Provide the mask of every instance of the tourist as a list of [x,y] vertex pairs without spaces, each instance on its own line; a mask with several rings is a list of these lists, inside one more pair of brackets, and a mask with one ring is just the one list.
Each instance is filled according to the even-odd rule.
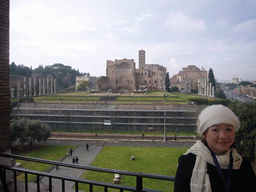
[[73,152],[72,148],[71,147],[70,152],[71,157]]
[[76,161],[75,157],[74,156],[72,159],[73,165]]
[[215,192],[228,191],[250,191],[255,189],[256,177],[251,165],[249,161],[245,160],[239,155],[234,147],[235,132],[239,130],[240,124],[239,120],[230,109],[221,105],[214,105],[208,107],[202,111],[198,118],[197,127],[198,132],[202,137],[202,141],[197,141],[185,154],[180,157],[176,174],[174,191],[176,192],[180,191],[185,192],[189,191],[194,192],[204,191],[206,192],[211,191]]
[[86,149],[88,152],[89,148],[89,145],[87,143],[86,145]]
[[78,164],[79,158],[76,156],[75,160],[76,164]]

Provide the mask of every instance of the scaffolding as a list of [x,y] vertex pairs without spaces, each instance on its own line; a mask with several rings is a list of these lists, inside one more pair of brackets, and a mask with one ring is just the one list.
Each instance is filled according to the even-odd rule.
[[125,109],[120,109],[120,107],[106,106],[104,107],[89,107],[81,108],[77,107],[69,108],[65,108],[53,106],[51,108],[31,107],[16,107],[12,109],[12,115],[11,113],[12,120],[26,118],[33,120],[40,120],[44,123],[48,124],[52,129],[54,131],[90,132],[92,133],[99,132],[108,132],[106,133],[117,132],[121,133],[130,132],[164,132],[164,127],[166,132],[166,133],[187,132],[194,132],[196,128],[197,113],[196,110],[175,110],[164,107],[157,109],[154,107],[142,107],[138,106],[133,108]]

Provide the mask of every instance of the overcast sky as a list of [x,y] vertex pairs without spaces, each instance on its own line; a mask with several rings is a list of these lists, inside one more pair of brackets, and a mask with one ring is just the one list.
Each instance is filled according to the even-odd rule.
[[256,0],[250,0],[132,0],[10,0],[10,62],[14,61],[17,65],[22,64],[29,67],[36,68],[40,65],[44,66],[59,63],[70,66],[82,72],[89,73],[93,76],[106,76],[106,60],[112,60],[125,58],[134,60],[138,68],[138,52],[141,48],[146,51],[146,64],[157,64],[165,66],[171,77],[188,65],[195,65],[199,68],[203,67],[207,70],[212,68],[217,80],[230,80],[235,77],[245,80],[256,80]]

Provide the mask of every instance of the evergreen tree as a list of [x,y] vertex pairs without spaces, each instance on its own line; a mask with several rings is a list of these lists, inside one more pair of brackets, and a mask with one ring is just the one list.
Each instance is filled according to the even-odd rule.
[[216,95],[216,84],[214,74],[212,69],[210,67],[209,72],[209,77],[208,75],[209,79],[209,82],[213,84],[212,85],[214,88],[214,92]]
[[166,73],[165,83],[166,89],[164,89],[168,92],[172,92],[170,90],[170,85],[169,72]]

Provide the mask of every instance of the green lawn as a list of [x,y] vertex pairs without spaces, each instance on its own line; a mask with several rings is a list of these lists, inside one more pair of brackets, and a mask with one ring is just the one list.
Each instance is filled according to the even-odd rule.
[[[45,146],[41,145],[43,146],[18,146],[12,147],[12,153],[24,156],[32,157],[50,160],[55,160],[57,161],[64,157],[67,153],[67,149],[73,148],[74,149],[76,147],[72,146]],[[21,160],[16,160],[16,162],[21,163],[22,163],[23,167],[27,169],[33,170],[42,171],[44,172],[52,167],[52,165],[39,163]],[[36,178],[35,177],[34,175],[28,175],[29,182]],[[20,180],[25,180],[24,174],[22,174],[17,178]]]
[[[144,95],[135,95],[137,94],[127,96],[123,95],[117,96],[116,101],[112,102],[115,104],[136,104],[134,103],[146,104],[163,103],[165,99],[165,104],[170,104],[174,103],[181,104],[186,104],[189,99],[194,98],[198,98],[202,96],[194,95],[185,95],[177,93],[172,93],[161,91],[149,91],[148,94]],[[71,92],[73,93],[58,94],[46,96],[36,97],[34,97],[34,101],[36,102],[51,103],[59,103],[57,102],[66,103],[88,103],[97,102],[100,100],[101,96],[102,95],[98,95],[92,94],[88,92]],[[164,95],[168,96],[164,98]]]
[[[171,176],[175,176],[177,167],[178,161],[179,156],[186,152],[187,148],[158,148],[136,147],[105,147],[96,158],[93,162],[92,166],[123,170],[138,172],[158,174]],[[145,188],[155,189],[165,191],[173,191],[174,182],[149,179],[144,178],[143,183]],[[89,171],[86,171],[82,177],[87,179],[111,183],[113,179],[114,175],[109,173],[105,173]],[[121,176],[121,185],[136,186],[136,178],[129,176]],[[88,191],[88,185],[84,185],[80,184],[79,190]],[[101,191],[104,189],[101,187],[94,187],[94,191]],[[135,156],[136,161],[130,161],[131,156]],[[114,189],[109,191],[115,191]]]

